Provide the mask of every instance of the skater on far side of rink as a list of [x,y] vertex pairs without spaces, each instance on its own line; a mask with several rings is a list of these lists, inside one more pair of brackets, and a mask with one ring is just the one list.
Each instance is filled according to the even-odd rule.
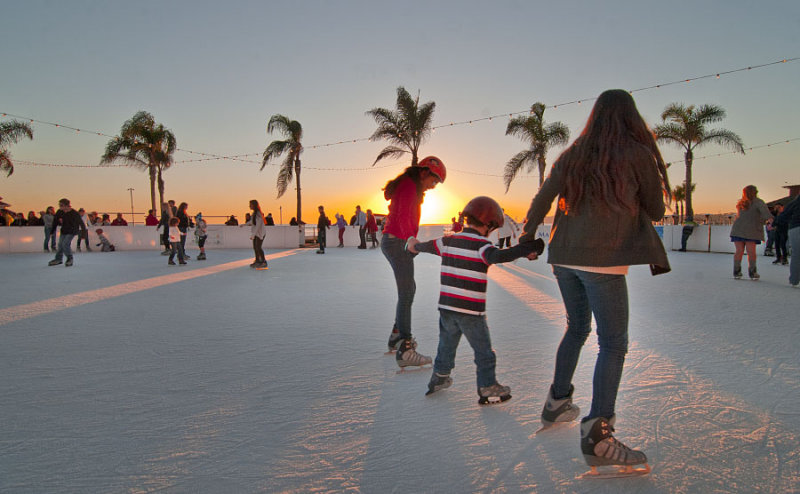
[[207,223],[203,217],[200,211],[195,217],[195,230],[194,232],[196,239],[200,252],[197,257],[197,260],[206,260],[205,248],[204,247],[208,235],[207,232]]
[[414,255],[405,249],[407,239],[418,235],[422,203],[426,191],[445,181],[446,175],[446,167],[437,157],[430,156],[423,159],[416,164],[408,167],[399,175],[387,183],[383,190],[385,199],[390,201],[388,214],[385,218],[381,248],[393,271],[396,283],[398,297],[396,308],[394,325],[388,341],[389,352],[395,353],[397,363],[401,368],[409,365],[418,366],[431,363],[431,358],[416,352],[417,343],[412,336],[411,325],[411,310],[416,289],[414,277]]
[[254,199],[249,201],[249,206],[253,213],[248,221],[239,227],[250,226],[251,232],[250,238],[253,243],[253,248],[255,257],[255,261],[249,265],[251,268],[262,269],[267,268],[268,264],[266,260],[262,246],[266,233],[266,225],[263,213],[257,200]]
[[366,215],[367,219],[366,228],[367,234],[372,244],[370,248],[373,249],[377,248],[379,245],[377,238],[378,226],[375,218],[373,213],[371,209],[367,209],[367,213]]
[[518,225],[514,220],[503,211],[504,223],[498,230],[498,239],[499,239],[497,247],[502,249],[505,243],[505,247],[511,247],[511,243],[512,237],[516,239],[517,235]]
[[65,266],[69,267],[73,265],[73,255],[71,249],[71,243],[74,237],[78,234],[86,231],[86,227],[77,211],[72,208],[68,199],[62,198],[59,202],[59,208],[54,217],[54,230],[59,224],[61,229],[55,258],[47,264],[51,266],[62,264],[63,256],[67,256]]
[[347,223],[342,214],[336,213],[335,217],[337,218],[336,225],[338,228],[338,236],[339,244],[336,246],[339,248],[344,248],[344,235],[347,225]]
[[318,254],[324,254],[326,246],[327,230],[331,225],[331,221],[325,214],[324,208],[321,204],[318,208],[319,214],[318,222],[317,227],[317,238],[319,246],[318,250],[315,252]]
[[[557,351],[553,381],[548,392],[541,419],[544,425],[575,420],[581,412],[573,403],[573,377],[583,346],[591,331],[591,322],[594,315],[599,345],[599,352],[594,371],[591,408],[580,424],[581,448],[585,460],[595,475],[597,466],[622,466],[628,474],[649,473],[646,456],[642,451],[632,450],[614,437],[616,399],[628,346],[628,327],[629,311],[626,276],[630,265],[649,264],[653,275],[669,272],[670,268],[663,245],[651,222],[663,219],[670,191],[665,164],[651,131],[639,113],[631,96],[626,90],[608,90],[599,96],[580,135],[552,166],[550,174],[532,201],[520,242],[532,238],[549,211],[554,200],[558,198],[547,254],[565,304],[567,327]],[[634,470],[633,465],[646,465]]]
[[735,245],[735,251],[733,261],[733,274],[736,279],[742,279],[741,262],[746,249],[748,260],[748,273],[751,280],[758,280],[760,276],[757,271],[756,260],[757,262],[756,246],[764,240],[764,223],[772,223],[772,215],[763,200],[757,197],[757,188],[753,185],[749,185],[743,188],[742,197],[736,204],[738,215],[731,228],[730,235],[731,240]]
[[111,252],[115,251],[115,247],[108,239],[104,234],[102,229],[99,228],[95,230],[97,235],[100,242],[96,244],[97,247],[101,247],[101,252]]
[[487,272],[491,264],[510,262],[521,257],[527,257],[534,261],[543,250],[545,244],[539,239],[507,249],[496,248],[486,236],[504,224],[504,216],[500,205],[490,197],[480,196],[469,201],[463,212],[467,226],[462,232],[421,243],[412,236],[407,241],[407,250],[414,254],[425,252],[441,256],[441,287],[438,306],[439,310],[439,343],[432,376],[428,385],[428,395],[450,386],[453,382],[450,374],[455,365],[456,351],[463,333],[474,352],[479,404],[492,404],[504,402],[511,398],[510,388],[498,383],[496,377],[496,355],[493,349],[486,319],[486,306]]
[[185,254],[185,243],[187,239],[187,235],[189,227],[194,227],[193,222],[189,216],[188,209],[188,205],[186,202],[182,202],[179,206],[177,210],[176,217],[180,220],[178,226],[181,233],[181,241],[182,247],[184,251],[184,259],[190,259],[190,256]]
[[[76,249],[79,252],[81,252],[81,241],[84,241],[87,252],[92,252],[88,242],[88,229],[84,228],[78,236],[78,239]],[[85,227],[89,224],[88,216],[83,208],[79,208],[78,212]]]
[[168,265],[175,265],[174,258],[177,252],[179,264],[183,265],[187,264],[185,260],[184,243],[182,239],[186,234],[180,230],[179,223],[180,225],[180,219],[176,217],[169,218],[169,230],[170,252],[168,260]]
[[792,253],[789,266],[790,275],[789,280],[790,285],[796,288],[800,286],[800,195],[793,200],[793,201],[786,205],[783,211],[779,216],[778,221],[788,224],[788,237]]
[[[56,251],[56,238],[57,224],[54,223],[55,213],[55,208],[51,206],[47,206],[45,213],[41,216],[44,222],[44,229],[45,235],[43,247],[45,252]],[[48,250],[48,243],[50,244],[50,248]]]

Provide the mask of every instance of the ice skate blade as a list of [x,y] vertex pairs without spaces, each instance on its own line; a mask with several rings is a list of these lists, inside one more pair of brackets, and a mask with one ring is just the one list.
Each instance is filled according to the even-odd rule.
[[432,364],[424,364],[420,366],[410,366],[400,367],[400,369],[396,371],[396,374],[400,374],[411,373],[422,371],[428,371],[432,369]]
[[602,479],[619,478],[643,476],[650,473],[651,467],[646,463],[635,465],[611,465],[600,468],[596,466],[591,466],[589,471],[577,477],[579,479]]
[[483,397],[479,398],[478,405],[495,405],[500,404],[506,402],[512,398],[511,394],[503,396],[495,397]]

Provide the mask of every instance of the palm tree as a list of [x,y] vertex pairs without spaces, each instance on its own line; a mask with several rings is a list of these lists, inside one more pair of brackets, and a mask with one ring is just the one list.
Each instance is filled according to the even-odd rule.
[[18,142],[20,138],[24,137],[33,138],[33,133],[31,125],[20,121],[12,120],[12,121],[0,123],[0,170],[6,171],[8,178],[14,171],[14,167],[11,159],[11,155],[7,148],[8,145]]
[[398,158],[407,153],[411,153],[411,163],[414,167],[418,162],[418,151],[421,144],[430,134],[432,130],[431,124],[435,106],[435,102],[427,102],[420,106],[419,101],[419,92],[415,100],[404,87],[400,86],[397,90],[396,111],[380,108],[375,108],[365,113],[375,120],[378,126],[374,133],[368,139],[372,141],[386,140],[393,144],[386,147],[378,155],[372,166],[384,158]]
[[[685,185],[678,185],[673,189],[672,193],[672,197],[679,209],[678,211],[679,215],[679,223],[683,223],[684,209],[685,197],[686,199]],[[694,192],[696,184],[692,184],[691,191]]]
[[508,191],[512,182],[522,167],[527,164],[529,174],[533,169],[534,165],[538,165],[539,177],[539,188],[543,184],[546,165],[546,155],[551,146],[567,144],[570,133],[568,128],[565,124],[558,122],[546,125],[543,119],[543,114],[546,108],[543,103],[537,102],[531,106],[530,116],[518,116],[510,120],[507,126],[506,135],[518,136],[529,144],[529,148],[518,153],[507,162],[504,172],[504,182]]
[[155,191],[157,182],[159,195],[159,204],[164,203],[164,184],[162,172],[171,166],[173,161],[173,155],[177,147],[176,139],[173,133],[161,124],[156,124],[153,116],[145,111],[139,111],[130,119],[123,123],[120,134],[108,142],[100,163],[107,164],[116,161],[121,161],[127,165],[144,169],[148,171],[150,180],[151,208],[156,211],[162,210],[156,207],[156,200]]
[[303,150],[302,142],[303,131],[300,123],[283,115],[277,114],[270,118],[267,128],[267,133],[271,134],[276,130],[285,137],[285,139],[272,141],[263,152],[262,171],[271,159],[287,154],[278,173],[277,182],[277,197],[280,198],[286,191],[293,178],[296,177],[297,204],[297,212],[296,217],[299,224],[301,224],[301,189],[300,178],[301,166],[300,155]]
[[657,140],[661,142],[669,142],[682,146],[685,152],[684,157],[686,172],[684,184],[692,184],[685,194],[685,211],[687,220],[693,220],[692,194],[694,187],[692,179],[693,150],[709,142],[733,149],[744,154],[744,149],[742,141],[738,135],[727,129],[708,129],[706,125],[722,121],[726,115],[724,108],[714,105],[688,106],[678,103],[672,103],[666,107],[661,116],[663,123],[654,127]]

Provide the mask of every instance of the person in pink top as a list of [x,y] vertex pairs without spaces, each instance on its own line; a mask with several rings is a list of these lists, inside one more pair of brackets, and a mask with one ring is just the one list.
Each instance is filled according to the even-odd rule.
[[389,351],[395,353],[397,365],[402,368],[409,366],[419,366],[431,363],[431,358],[416,352],[416,343],[411,333],[411,310],[416,288],[414,277],[414,256],[404,248],[409,237],[416,237],[419,229],[421,206],[426,191],[432,189],[446,179],[446,167],[437,157],[430,156],[423,159],[416,165],[408,167],[398,176],[387,183],[383,190],[385,198],[390,201],[388,215],[385,220],[381,250],[391,266],[395,277],[398,295],[394,325],[388,343]]

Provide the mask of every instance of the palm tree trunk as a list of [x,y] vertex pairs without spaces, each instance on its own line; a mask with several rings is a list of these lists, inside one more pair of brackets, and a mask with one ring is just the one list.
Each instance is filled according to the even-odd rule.
[[151,208],[157,211],[161,208],[156,209],[155,195],[156,177],[156,173],[155,167],[151,164],[149,167],[150,189],[151,201]]
[[686,168],[685,187],[686,219],[689,221],[693,221],[692,192],[691,188],[692,180],[692,170],[693,154],[691,148],[688,148],[685,154],[685,164]]
[[545,171],[546,167],[546,162],[543,156],[540,155],[537,159],[539,174],[539,188],[541,188],[543,184]]
[[301,182],[300,178],[301,166],[301,162],[298,158],[295,161],[295,171],[297,190],[297,220],[300,225],[301,222]]
[[[160,200],[159,204],[163,204],[165,202],[164,199],[165,184],[162,175],[162,170],[160,166],[158,168],[158,175],[157,179],[159,195]],[[161,210],[160,209],[155,210]]]

